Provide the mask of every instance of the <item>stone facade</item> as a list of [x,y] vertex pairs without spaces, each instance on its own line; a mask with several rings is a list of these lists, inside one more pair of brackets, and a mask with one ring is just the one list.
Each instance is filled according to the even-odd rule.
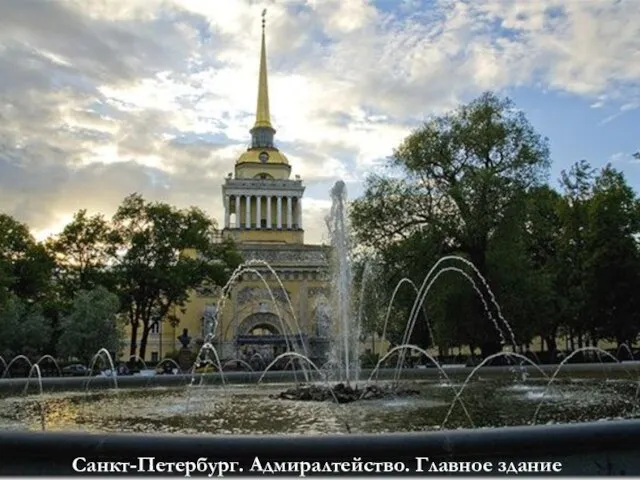
[[[274,140],[275,130],[271,124],[268,99],[265,37],[263,31],[261,48],[258,102],[255,124],[251,130],[251,146],[236,160],[234,172],[229,174],[222,186],[222,198],[224,209],[224,228],[222,235],[235,241],[245,261],[250,263],[249,269],[241,274],[229,289],[223,300],[221,287],[202,286],[193,292],[185,309],[173,313],[180,318],[180,329],[187,328],[197,344],[203,341],[207,334],[204,312],[216,312],[215,342],[220,356],[224,359],[239,358],[249,350],[259,349],[261,356],[272,357],[283,349],[283,338],[289,343],[289,336],[304,342],[303,349],[317,360],[326,356],[328,343],[327,306],[329,295],[329,265],[330,249],[324,245],[305,245],[303,223],[303,199],[305,187],[299,176],[291,178],[291,167],[286,156],[275,147]],[[153,337],[150,337],[149,350],[153,355]],[[166,328],[168,322],[163,322],[161,327]],[[259,262],[266,262],[270,267]]]

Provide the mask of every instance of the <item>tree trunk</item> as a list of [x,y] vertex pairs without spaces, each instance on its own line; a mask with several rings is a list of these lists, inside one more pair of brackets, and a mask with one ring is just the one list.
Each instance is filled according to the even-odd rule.
[[142,337],[141,335],[140,346],[139,355],[142,360],[144,360],[145,359],[146,349],[148,337],[150,331],[150,327],[149,322],[144,322],[143,324]]
[[548,349],[548,357],[550,362],[554,361],[556,357],[557,347],[555,336],[556,335],[551,335],[553,336],[548,336],[544,338],[545,343],[546,342]]
[[131,329],[130,350],[130,359],[134,357],[135,357],[137,349],[137,340],[138,322],[136,321],[131,323]]

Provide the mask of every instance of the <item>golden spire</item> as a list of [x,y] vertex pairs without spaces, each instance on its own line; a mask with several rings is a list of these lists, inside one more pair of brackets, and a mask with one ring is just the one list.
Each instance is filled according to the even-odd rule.
[[266,9],[264,9],[262,13],[262,32],[261,49],[259,73],[259,82],[257,106],[256,119],[254,127],[264,127],[273,128],[270,121],[268,86],[267,77],[266,54],[265,29],[265,23]]

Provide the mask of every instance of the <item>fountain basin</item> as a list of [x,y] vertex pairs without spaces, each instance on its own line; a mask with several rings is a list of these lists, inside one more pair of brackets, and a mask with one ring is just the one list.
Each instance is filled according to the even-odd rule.
[[[185,386],[193,381],[197,384],[202,382],[213,385],[225,383],[230,384],[255,384],[262,378],[263,383],[293,383],[297,378],[301,379],[301,372],[271,370],[267,372],[235,371],[220,373],[186,374],[142,376],[115,376],[118,387],[131,388],[157,386]],[[640,373],[640,361],[616,363],[580,363],[563,365],[557,378],[566,378],[597,377],[602,379],[609,378],[627,378],[632,375],[636,378]],[[97,377],[42,377],[43,391],[55,391],[86,390],[88,383],[90,390],[114,387],[114,377],[95,376]],[[0,394],[21,394],[27,384],[34,386],[39,382],[34,378],[1,378],[0,383]],[[401,378],[407,380],[424,380],[441,378],[441,373],[435,368],[403,368]],[[514,366],[486,366],[477,374],[481,378],[503,378],[514,373]],[[452,366],[442,366],[449,377],[457,377],[464,378],[472,372],[473,368],[459,365]],[[394,368],[382,368],[375,373],[374,378],[382,380],[393,379],[396,371]],[[518,372],[533,375],[539,374],[539,370],[529,365],[516,366]],[[550,377],[557,369],[558,365],[546,364],[537,367]],[[372,369],[362,369],[360,377],[363,382],[371,375]],[[308,372],[313,376],[314,372]]]
[[[561,461],[564,474],[640,473],[638,462],[640,427],[635,408],[637,401],[637,364],[570,364],[565,365],[550,390],[546,388],[548,380],[533,367],[487,367],[477,373],[461,395],[473,419],[472,429],[459,407],[446,424],[439,425],[471,368],[447,368],[448,382],[433,368],[405,370],[402,377],[413,379],[408,385],[420,391],[419,395],[402,398],[382,398],[350,403],[283,401],[272,398],[294,381],[294,372],[267,372],[261,384],[255,385],[262,372],[230,372],[223,377],[219,374],[72,378],[43,378],[41,395],[37,379],[5,379],[0,382],[0,446],[3,456],[0,474],[70,474],[74,457],[83,456],[94,461],[109,459],[136,462],[136,457],[153,456],[159,461],[195,461],[201,456],[213,461],[240,461],[249,470],[256,456],[262,461],[351,461],[355,456],[367,461],[406,462],[408,468],[415,468],[415,457],[429,457],[433,461],[467,461],[498,462]],[[391,385],[395,369],[379,371],[380,386]],[[540,401],[546,402],[536,420],[530,418]],[[47,432],[27,432],[41,428],[38,415],[42,415]],[[557,366],[542,366],[543,371],[550,376]],[[222,445],[229,444],[241,449],[235,453]],[[73,444],[83,448],[67,450]],[[339,451],[340,458],[329,455]]]

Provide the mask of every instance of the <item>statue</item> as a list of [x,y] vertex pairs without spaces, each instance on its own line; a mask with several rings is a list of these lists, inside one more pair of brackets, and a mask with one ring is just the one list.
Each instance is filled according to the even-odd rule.
[[215,305],[206,305],[203,316],[204,324],[204,335],[207,341],[211,341],[215,335],[217,324],[217,309]]
[[188,329],[184,327],[182,335],[176,338],[181,342],[182,346],[183,349],[187,349],[191,340],[191,338],[188,334]]
[[315,313],[315,317],[317,333],[319,337],[330,337],[330,308],[327,304],[323,303],[319,303],[316,308]]

